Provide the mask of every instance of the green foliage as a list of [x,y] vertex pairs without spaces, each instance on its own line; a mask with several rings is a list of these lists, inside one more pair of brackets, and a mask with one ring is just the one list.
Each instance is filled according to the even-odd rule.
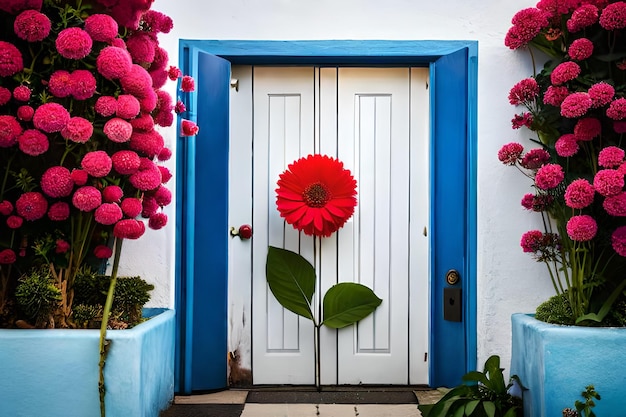
[[332,328],[342,328],[359,321],[371,314],[382,302],[371,289],[361,284],[344,282],[335,285],[326,292],[323,302],[323,320],[322,324]]
[[595,387],[589,384],[581,394],[585,401],[583,402],[579,400],[575,400],[575,409],[567,408],[563,410],[563,417],[596,417],[596,415],[592,409],[596,405],[594,400],[600,400],[601,396],[595,391]]
[[[417,405],[423,417],[446,417],[450,416],[457,417],[522,417],[522,399],[509,394],[509,390],[513,385],[512,381],[506,385],[500,365],[500,358],[494,354],[486,361],[483,372],[473,371],[466,374],[462,378],[463,384],[452,389],[435,404]],[[511,380],[521,384],[517,376],[512,376]]]
[[62,299],[61,291],[55,286],[54,279],[48,267],[42,267],[31,271],[30,273],[22,276],[15,291],[16,299],[21,310],[27,317],[36,323],[40,323],[49,321],[50,317]]
[[363,285],[355,283],[340,283],[329,289],[323,300],[323,308],[324,320],[318,324],[315,320],[311,304],[315,288],[316,275],[313,266],[302,256],[291,251],[270,246],[268,252],[266,263],[266,279],[272,292],[280,304],[285,308],[303,317],[313,320],[316,327],[323,325],[333,328],[342,328],[359,321],[374,311],[382,302],[371,289]]
[[568,297],[564,294],[559,294],[553,296],[538,306],[536,310],[535,318],[538,320],[549,323],[565,325],[571,325],[575,324],[575,321],[572,310],[570,306]]
[[79,304],[74,306],[72,310],[73,315],[72,316],[73,320],[77,327],[82,328],[88,328],[95,327],[91,325],[96,319],[100,318],[102,314],[102,310],[101,306],[87,305],[83,304]]
[[[150,299],[149,291],[153,290],[155,286],[138,277],[118,277],[116,285],[112,308],[114,314],[118,319],[131,325],[135,325],[141,321],[141,312],[143,307]],[[110,276],[102,275],[87,271],[82,271],[76,278],[74,285],[74,303],[93,307],[105,305],[111,279]],[[77,322],[76,312],[74,312],[74,321]]]

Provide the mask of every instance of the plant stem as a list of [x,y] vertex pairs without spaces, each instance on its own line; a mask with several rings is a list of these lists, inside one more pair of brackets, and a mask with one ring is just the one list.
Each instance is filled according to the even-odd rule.
[[320,333],[321,325],[315,324],[314,327],[314,350],[315,372],[315,385],[318,392],[322,391],[321,390],[320,374],[321,372],[320,349]]
[[121,250],[123,239],[116,237],[114,242],[115,248],[114,261],[111,274],[111,279],[103,313],[102,322],[100,332],[99,350],[100,354],[99,367],[99,383],[98,385],[100,401],[100,411],[101,417],[105,417],[105,396],[104,373],[104,369],[106,358],[108,351],[108,344],[106,340],[106,333],[110,314],[113,301]]

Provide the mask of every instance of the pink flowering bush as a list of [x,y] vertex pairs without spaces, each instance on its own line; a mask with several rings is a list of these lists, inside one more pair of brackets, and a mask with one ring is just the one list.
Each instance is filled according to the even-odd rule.
[[[166,186],[172,174],[161,164],[172,155],[159,129],[174,124],[176,113],[186,111],[183,102],[173,99],[163,88],[167,81],[176,82],[180,92],[194,91],[194,80],[169,64],[167,52],[159,45],[159,36],[170,31],[174,22],[167,16],[150,8],[152,0],[88,0],[63,2],[47,0],[0,0],[0,122],[0,327],[12,327],[18,319],[28,321],[17,306],[14,294],[21,277],[33,269],[50,268],[61,299],[46,321],[30,324],[48,327],[75,327],[72,317],[73,282],[79,270],[90,267],[95,271],[102,269],[102,260],[114,255],[118,240],[140,238],[147,228],[162,229],[169,219],[162,209],[171,203],[171,193]],[[193,121],[185,120],[181,124],[183,136],[195,135],[199,128]]]
[[508,95],[509,103],[523,109],[512,118],[513,129],[527,128],[535,134],[527,150],[520,142],[503,145],[497,156],[503,164],[516,167],[533,181],[533,193],[525,194],[521,201],[523,207],[542,216],[544,230],[527,231],[521,238],[522,249],[547,265],[556,294],[564,299],[571,314],[566,323],[585,325],[625,325],[621,318],[626,316],[626,151],[626,2],[607,0],[540,0],[536,6],[521,10],[512,18],[512,26],[506,34],[505,43],[510,49],[528,51],[535,63],[534,51],[541,51],[549,57],[542,70],[514,85]]

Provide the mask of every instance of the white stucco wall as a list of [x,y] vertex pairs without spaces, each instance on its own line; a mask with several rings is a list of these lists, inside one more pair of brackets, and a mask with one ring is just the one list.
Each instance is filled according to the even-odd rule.
[[[161,44],[168,50],[171,63],[178,65],[178,39],[249,39],[258,40],[319,39],[382,39],[477,40],[479,45],[478,112],[478,361],[479,368],[490,354],[500,354],[504,367],[509,368],[510,348],[510,315],[514,312],[530,312],[551,293],[551,285],[544,268],[522,252],[519,243],[520,235],[530,228],[538,228],[538,218],[524,211],[519,203],[523,195],[531,189],[516,169],[504,167],[497,159],[496,153],[503,144],[515,140],[530,146],[528,131],[513,131],[510,125],[515,109],[508,104],[507,94],[513,84],[532,73],[530,59],[525,53],[511,51],[503,45],[503,40],[513,14],[520,9],[533,6],[536,2],[521,0],[451,0],[435,1],[413,0],[207,0],[156,0],[153,8],[174,18],[174,31],[161,38]],[[174,207],[174,203],[166,212],[170,217],[170,223],[164,230],[148,232],[148,236],[137,242],[126,242],[121,269],[140,274],[158,285],[150,304],[156,306],[173,306],[174,286]],[[167,144],[174,145],[176,132],[173,128],[164,132]],[[174,170],[174,160],[168,165]]]

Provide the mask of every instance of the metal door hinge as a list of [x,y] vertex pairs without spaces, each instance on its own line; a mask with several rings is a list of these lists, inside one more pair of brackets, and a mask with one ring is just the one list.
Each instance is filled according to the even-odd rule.
[[231,88],[235,88],[236,92],[238,92],[239,88],[239,80],[234,78],[230,80],[230,84]]

